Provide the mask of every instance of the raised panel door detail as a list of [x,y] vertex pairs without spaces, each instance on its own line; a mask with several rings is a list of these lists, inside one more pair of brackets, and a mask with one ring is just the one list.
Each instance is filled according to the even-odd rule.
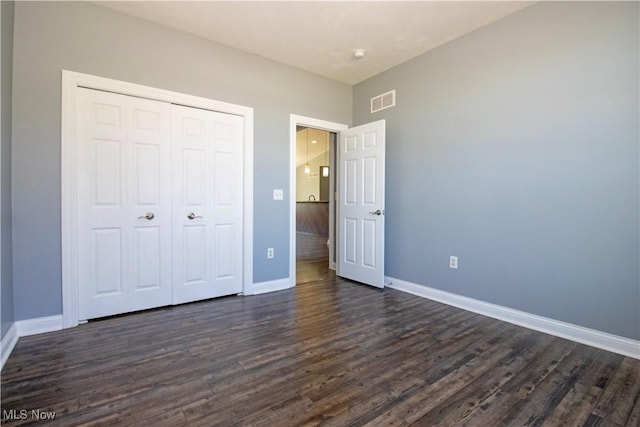
[[375,268],[376,264],[376,220],[362,220],[362,231],[361,235],[363,240],[362,245],[362,266],[369,268]]
[[227,206],[225,207],[232,206],[234,203],[235,183],[231,180],[234,175],[233,171],[234,163],[234,153],[216,151],[214,154],[214,167],[213,171],[214,175],[214,195],[215,193],[214,202],[218,207]]
[[353,264],[357,264],[357,246],[358,248],[357,239],[357,219],[351,218],[346,218],[344,222],[345,237],[344,252],[344,259],[346,263]]
[[206,280],[206,261],[207,255],[206,240],[206,230],[204,226],[188,226],[184,228],[184,250],[183,254],[185,266],[185,283],[190,284],[195,282],[200,283]]
[[235,129],[233,125],[229,124],[214,124],[213,128],[214,130],[214,137],[217,143],[228,143],[233,144],[237,142],[233,137]]
[[94,245],[93,252],[94,256],[95,274],[94,278],[96,296],[104,296],[114,294],[118,294],[122,292],[122,278],[123,274],[122,263],[122,243],[121,230],[116,228],[109,229],[98,229],[93,231],[94,235]]
[[103,125],[107,126],[120,127],[121,119],[121,114],[122,110],[119,105],[109,105],[101,103],[93,103],[94,117],[94,123],[97,125]]
[[345,203],[351,205],[355,205],[357,202],[357,169],[358,162],[354,159],[345,161],[344,184]]
[[183,181],[184,185],[185,204],[189,206],[205,206],[205,190],[206,178],[205,174],[206,162],[206,151],[199,149],[185,149],[183,153],[184,159],[184,177]]
[[367,132],[363,134],[363,149],[368,149],[376,147],[377,143],[376,138],[376,132]]
[[121,145],[120,141],[94,140],[93,171],[92,175],[95,183],[94,198],[95,196],[95,205],[112,206],[121,204]]
[[348,153],[359,150],[358,149],[358,136],[352,136],[345,139],[345,152]]
[[134,259],[133,266],[135,270],[133,276],[135,280],[134,285],[136,290],[147,290],[152,288],[156,289],[160,287],[161,272],[160,267],[160,252],[161,250],[160,231],[158,227],[136,227],[134,234],[134,251],[133,249]]
[[376,157],[365,157],[362,161],[363,178],[362,183],[362,203],[367,206],[375,206],[377,202],[376,197],[376,182],[375,178],[376,174]]
[[218,279],[232,277],[234,274],[234,247],[235,243],[234,234],[234,224],[218,224],[215,228],[215,266],[215,278]]
[[205,136],[206,126],[206,121],[202,120],[189,118],[185,118],[182,123],[183,129],[183,135],[189,137],[195,137],[200,138]]
[[134,144],[135,169],[136,171],[135,181],[136,194],[135,205],[155,205],[159,204],[159,156],[159,147],[147,144]]
[[133,111],[133,128],[140,130],[152,131],[156,133],[160,130],[160,115],[155,111],[149,111],[137,109]]

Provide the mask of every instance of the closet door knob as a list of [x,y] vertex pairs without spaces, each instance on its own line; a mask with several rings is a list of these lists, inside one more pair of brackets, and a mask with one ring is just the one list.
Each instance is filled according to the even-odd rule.
[[203,218],[202,216],[196,215],[192,212],[188,214],[187,217],[190,220],[192,220],[196,218]]
[[153,212],[147,212],[146,215],[142,216],[139,216],[138,219],[145,219],[150,220],[154,219],[155,216]]

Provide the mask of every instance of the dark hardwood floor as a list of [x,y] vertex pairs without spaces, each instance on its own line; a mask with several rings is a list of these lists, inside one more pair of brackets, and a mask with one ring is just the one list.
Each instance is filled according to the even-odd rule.
[[[223,298],[116,317],[49,334],[21,338],[1,373],[3,422],[9,425],[33,422],[31,410],[56,411],[56,419],[48,424],[71,425],[253,425],[257,426],[346,425],[487,426],[640,426],[640,361],[557,338],[390,289],[382,291],[337,278],[319,262],[321,249],[307,242],[309,251],[302,251],[298,267],[299,285],[293,289],[259,296]],[[9,421],[6,415],[27,409],[28,419]]]
[[335,276],[334,272],[328,268],[329,262],[329,256],[327,242],[328,237],[326,236],[301,232],[296,232],[296,283],[300,284],[319,281],[331,278]]

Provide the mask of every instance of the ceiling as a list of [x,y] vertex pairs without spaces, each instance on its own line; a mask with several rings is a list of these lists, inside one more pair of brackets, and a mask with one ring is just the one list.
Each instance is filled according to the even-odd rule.
[[[282,1],[173,1],[104,1],[94,2],[101,6],[158,23],[282,63],[349,84],[356,84],[385,70],[533,4],[535,2],[510,1]],[[354,49],[364,49],[366,53],[363,59],[353,58]]]

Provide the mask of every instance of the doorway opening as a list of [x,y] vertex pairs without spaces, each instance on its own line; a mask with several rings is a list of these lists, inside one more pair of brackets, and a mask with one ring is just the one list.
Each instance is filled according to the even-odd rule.
[[290,216],[290,277],[293,285],[329,277],[334,274],[336,255],[336,229],[335,225],[336,209],[336,151],[337,133],[349,127],[344,125],[301,116],[291,115],[290,126],[290,184],[291,205]]
[[[324,279],[332,275],[331,269],[335,269],[335,259],[330,257],[329,250],[335,240],[335,227],[330,231],[330,218],[335,218],[335,204],[330,203],[332,182],[335,182],[335,168],[332,160],[337,134],[326,130],[298,125],[296,129],[296,245],[296,284]],[[334,257],[335,251],[331,251]]]

